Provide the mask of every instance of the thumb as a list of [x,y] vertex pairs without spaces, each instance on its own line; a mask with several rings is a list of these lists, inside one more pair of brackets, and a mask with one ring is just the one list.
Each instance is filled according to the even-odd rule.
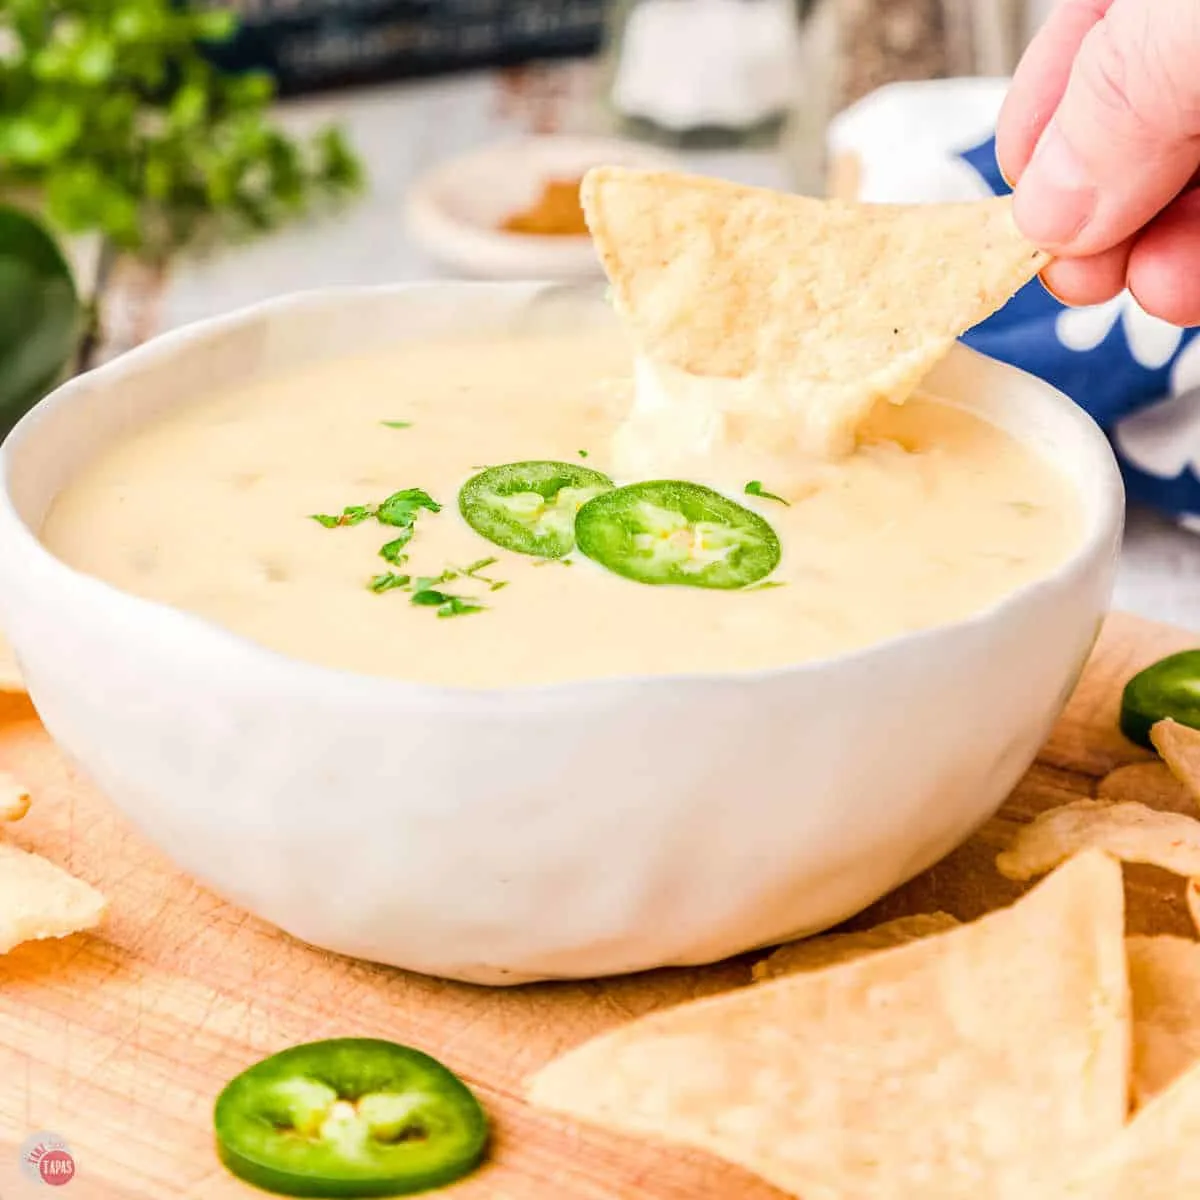
[[1064,256],[1094,255],[1115,246],[1136,233],[1180,192],[1200,164],[1200,5],[1194,0],[1116,0],[1086,35],[1071,70],[1065,91],[1015,189],[1014,214],[1020,229],[1033,241]]

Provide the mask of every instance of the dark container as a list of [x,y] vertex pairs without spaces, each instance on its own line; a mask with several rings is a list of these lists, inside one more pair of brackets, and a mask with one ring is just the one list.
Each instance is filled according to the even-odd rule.
[[282,94],[297,94],[341,86],[423,76],[473,68],[519,64],[537,59],[590,55],[599,48],[608,0],[202,0],[201,7],[233,9],[243,23],[237,38],[213,51],[214,59],[229,70],[261,69],[272,73]]

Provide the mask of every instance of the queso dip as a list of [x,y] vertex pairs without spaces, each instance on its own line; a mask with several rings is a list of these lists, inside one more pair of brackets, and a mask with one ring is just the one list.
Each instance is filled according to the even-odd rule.
[[[750,587],[651,586],[607,569],[575,550],[563,559],[516,553],[486,541],[459,513],[459,492],[484,467],[546,459],[609,475],[617,486],[638,482],[614,462],[615,437],[632,403],[632,363],[623,337],[607,331],[403,344],[384,357],[320,363],[179,409],[102,452],[57,499],[44,524],[43,541],[66,563],[129,592],[190,611],[287,655],[333,667],[433,684],[489,687],[641,673],[714,672],[782,666],[967,616],[1053,568],[1071,552],[1081,531],[1077,500],[1064,478],[1008,434],[964,410],[920,394],[903,406],[879,405],[862,430],[859,449],[840,461],[798,460],[755,479],[714,452],[704,478],[690,475],[767,523],[778,542],[778,566]],[[400,492],[426,495],[397,528],[360,514]],[[446,601],[416,602],[417,584]]]

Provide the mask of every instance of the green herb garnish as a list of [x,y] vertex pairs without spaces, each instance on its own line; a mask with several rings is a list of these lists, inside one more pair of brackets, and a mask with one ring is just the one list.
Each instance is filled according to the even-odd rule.
[[379,554],[387,561],[395,565],[401,565],[407,561],[408,556],[402,552],[412,538],[412,529],[407,529],[400,536],[381,547]]
[[396,429],[407,429],[412,427],[412,422],[404,421],[396,421],[386,420],[379,423],[387,428]]
[[764,490],[761,481],[753,480],[746,483],[744,490],[745,494],[759,498],[773,500],[783,504],[790,507],[790,502],[781,496]]
[[438,608],[438,617],[443,618],[464,615],[485,610],[484,606],[476,601],[455,596],[449,596],[444,604]]
[[376,593],[381,593],[395,589],[408,588],[412,578],[406,574],[399,574],[390,571],[373,577],[369,584],[369,589]]
[[332,528],[356,525],[375,515],[374,506],[347,506],[340,515],[313,514],[311,518],[326,528]]
[[387,498],[379,505],[375,514],[380,524],[402,527],[410,527],[421,509],[436,513],[441,512],[441,506],[420,488],[409,488],[397,492]]
[[577,453],[579,457],[584,459],[588,458],[589,454],[587,450],[583,449],[578,449]]
[[495,564],[499,561],[496,557],[488,557],[477,561],[464,568],[457,569],[461,575],[489,585],[491,591],[498,590],[507,585],[507,581],[499,581],[481,574],[482,570]]
[[347,506],[340,515],[314,514],[312,518],[326,528],[355,525],[373,517],[380,523],[406,530],[389,546],[391,553],[397,553],[411,539],[413,524],[420,510],[425,509],[434,513],[441,512],[441,505],[434,501],[423,489],[411,488],[398,491],[377,505]]
[[421,588],[413,593],[410,601],[415,605],[433,607],[437,608],[439,617],[449,617],[482,611],[485,606],[474,600],[453,595],[431,588]]
[[414,583],[415,592],[422,592],[436,587],[457,577],[458,573],[452,569],[447,569],[437,576],[417,577]]

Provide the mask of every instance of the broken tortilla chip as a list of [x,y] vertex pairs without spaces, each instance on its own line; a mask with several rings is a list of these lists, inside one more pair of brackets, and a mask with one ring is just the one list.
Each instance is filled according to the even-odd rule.
[[1142,1110],[1104,1153],[1086,1167],[1083,1175],[1066,1189],[1063,1195],[1080,1200],[1187,1200],[1200,1194],[1200,1065],[1190,1069]]
[[61,937],[93,927],[99,922],[106,908],[104,897],[88,884],[74,877],[47,860],[0,841],[0,954],[6,953],[18,945],[28,941]]
[[759,982],[801,971],[809,971],[852,960],[865,954],[901,945],[957,927],[961,922],[943,911],[934,913],[903,916],[866,930],[817,936],[784,945],[753,966],[753,979]]
[[978,1195],[983,1180],[990,1200],[1059,1195],[1080,1164],[1109,1144],[1126,1119],[1130,1030],[1120,867],[1103,853],[1086,853],[1073,860],[1010,907],[954,930],[819,971],[803,972],[653,1014],[588,1042],[545,1067],[530,1083],[530,1100],[539,1106],[620,1131],[654,1136],[716,1153],[804,1200],[915,1196],[936,1200]]
[[27,789],[16,779],[6,772],[0,771],[0,822],[11,822],[19,820],[25,816],[30,806],[31,798]]
[[1139,1108],[1200,1059],[1200,943],[1175,936],[1131,937],[1126,942],[1133,1010],[1134,1030],[1133,1096]]
[[1192,797],[1200,804],[1200,731],[1166,718],[1156,723],[1150,730],[1150,738],[1155,748],[1176,779],[1185,786]]
[[1200,875],[1200,821],[1186,815],[1155,810],[1137,802],[1112,803],[1083,799],[1045,811],[1020,829],[1011,846],[996,857],[996,868],[1008,879],[1024,881],[1045,873],[1087,847],[1102,850],[1122,861],[1149,864],[1186,878]]
[[695,376],[738,379],[754,376],[777,383],[795,420],[808,427],[804,440],[821,453],[842,454],[853,448],[855,431],[878,400],[904,401],[961,334],[999,309],[1050,260],[1020,234],[1012,218],[1010,198],[951,204],[881,205],[789,195],[704,177],[602,166],[587,173],[581,191],[586,218],[619,309],[642,356]]

